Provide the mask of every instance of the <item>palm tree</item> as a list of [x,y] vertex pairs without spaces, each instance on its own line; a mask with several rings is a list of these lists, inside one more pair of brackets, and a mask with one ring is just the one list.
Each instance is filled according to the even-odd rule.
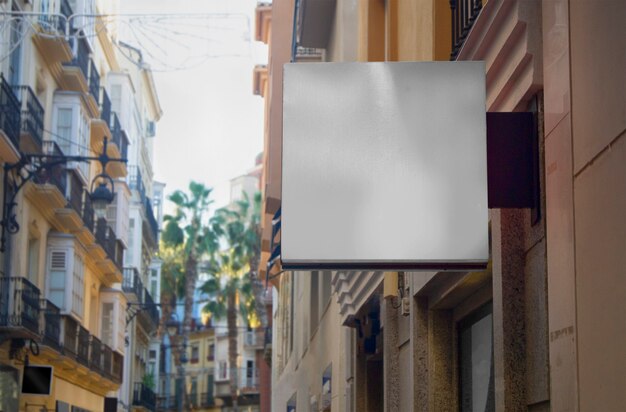
[[256,306],[253,279],[252,267],[257,264],[260,251],[259,224],[259,213],[260,207],[251,207],[248,197],[244,195],[244,199],[233,203],[230,207],[219,209],[216,213],[216,218],[223,226],[223,232],[227,247],[219,253],[214,262],[207,267],[209,278],[201,287],[201,291],[208,295],[209,301],[203,308],[205,312],[218,319],[226,316],[229,342],[228,352],[230,372],[230,386],[234,409],[237,410],[238,371],[237,366],[237,343],[238,331],[237,320],[238,314],[245,320],[248,326],[256,326],[259,322]]
[[[189,185],[189,194],[179,190],[169,196],[169,200],[176,205],[175,215],[168,215],[163,218],[166,222],[162,238],[164,245],[171,248],[179,248],[182,256],[182,269],[184,273],[184,309],[182,343],[180,350],[180,355],[186,350],[191,329],[194,293],[198,276],[198,264],[200,260],[212,256],[218,249],[221,226],[216,219],[208,218],[209,207],[212,202],[209,197],[213,189],[205,187],[203,184],[191,181]],[[185,404],[186,395],[183,384],[182,396]]]

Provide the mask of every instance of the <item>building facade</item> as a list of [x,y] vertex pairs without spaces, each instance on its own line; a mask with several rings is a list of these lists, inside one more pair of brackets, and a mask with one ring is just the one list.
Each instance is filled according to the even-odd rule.
[[[120,58],[114,24],[98,17],[116,12],[117,3],[91,0],[14,0],[0,4],[3,32],[0,89],[0,140],[4,198],[2,271],[0,293],[0,409],[14,411],[31,410],[35,407],[48,410],[107,411],[130,410],[134,400],[133,389],[126,384],[139,375],[137,363],[138,317],[128,326],[129,306],[141,294],[144,299],[150,293],[135,286],[131,293],[124,276],[127,262],[140,254],[136,249],[137,242],[151,234],[134,233],[132,211],[138,195],[131,172],[140,163],[148,172],[143,182],[151,193],[152,173],[149,150],[144,148],[147,136],[145,122],[156,122],[161,113],[150,71],[130,64]],[[106,208],[94,203],[91,195],[104,172],[114,184],[115,198]],[[108,163],[104,171],[99,161],[67,161],[67,156],[98,157],[105,149],[109,158],[129,161]],[[34,390],[27,385],[35,374],[49,372],[49,386]],[[154,247],[145,252],[146,260],[158,270],[158,261],[152,261]],[[157,327],[147,320],[144,332],[151,338]],[[133,88],[124,92],[124,79],[135,76]],[[139,129],[135,130],[131,118],[139,108]]]
[[[624,405],[625,366],[624,289],[626,262],[620,248],[626,239],[625,190],[626,69],[625,41],[619,22],[626,20],[626,4],[611,0],[599,5],[576,0],[536,1],[371,1],[339,0],[326,2],[274,0],[271,9],[267,79],[262,81],[263,69],[259,68],[259,88],[266,98],[263,258],[260,268],[276,287],[272,350],[273,383],[272,410],[344,410],[348,411],[411,410],[620,410]],[[324,61],[480,60],[486,61],[487,112],[531,112],[535,120],[537,197],[533,207],[522,209],[490,209],[490,261],[482,272],[332,272],[284,272],[272,260],[272,245],[279,242],[270,222],[279,217],[282,122],[282,64],[302,60],[301,54],[315,55]],[[330,302],[326,308],[317,296],[323,296],[324,276],[330,276]],[[323,403],[326,381],[330,380],[330,403]]]

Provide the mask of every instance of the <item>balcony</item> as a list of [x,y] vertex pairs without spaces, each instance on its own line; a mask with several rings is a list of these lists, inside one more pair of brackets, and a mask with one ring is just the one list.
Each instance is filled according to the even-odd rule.
[[134,384],[132,406],[138,406],[143,407],[150,411],[156,411],[156,396],[154,392],[143,384],[138,382]]
[[[67,173],[64,165],[59,164],[47,169],[42,169],[33,179],[32,184],[29,183],[25,188],[25,195],[37,206],[41,213],[48,218],[52,219],[57,209],[66,207],[67,201],[65,196],[67,185]],[[63,156],[62,152],[56,143],[52,141],[43,141],[42,150],[44,154],[55,156]]]
[[[111,271],[117,271],[122,272],[123,262],[123,252],[124,248],[118,240],[114,231],[108,224],[107,220],[104,218],[99,218],[95,225],[95,235],[96,243],[102,247],[110,261],[114,264],[115,268],[108,269]],[[116,280],[121,281],[122,279]]]
[[215,400],[214,393],[212,392],[205,392],[200,395],[200,403],[197,407],[206,408],[214,406],[215,406]]
[[72,50],[70,45],[66,38],[66,28],[67,18],[73,14],[71,7],[68,0],[61,0],[58,14],[41,15],[38,19],[37,25],[35,26],[36,32],[32,40],[46,61],[50,66],[57,63],[62,63],[69,62],[72,58]]
[[5,333],[10,333],[12,337],[16,337],[33,338],[39,336],[40,298],[40,292],[38,288],[25,278],[21,277],[0,277],[0,332]]
[[127,179],[128,183],[130,189],[138,192],[140,202],[143,204],[146,200],[146,195],[141,172],[138,166],[134,165],[129,167],[129,171]]
[[19,101],[12,89],[1,73],[0,76],[0,158],[6,162],[16,162],[20,157],[19,148],[20,128],[21,106]]
[[[110,157],[126,159],[128,150],[128,140],[125,133],[122,129],[117,114],[113,112],[110,123],[111,139],[109,143],[107,152]],[[107,167],[107,172],[114,178],[120,178],[127,175],[127,168],[125,164],[120,162],[112,162]]]
[[82,179],[78,176],[78,172],[74,168],[66,171],[67,175],[66,180],[66,190],[65,195],[66,203],[65,207],[56,209],[56,216],[62,230],[65,232],[73,233],[79,230],[83,227],[83,222],[82,218],[84,201],[84,195],[85,191]]
[[136,303],[143,303],[143,293],[144,287],[142,283],[141,278],[137,269],[135,268],[126,267],[124,270],[124,276],[122,286],[123,291]]
[[90,356],[89,363],[91,369],[101,374],[104,374],[104,360],[103,353],[104,345],[96,336],[91,336],[90,349]]
[[89,89],[89,85],[88,81],[89,77],[90,53],[89,45],[82,32],[79,31],[75,33],[79,36],[74,37],[75,49],[72,60],[62,65],[62,74],[61,81],[65,90],[69,90],[84,93],[88,93]]
[[230,397],[230,377],[234,371],[236,369],[237,375],[237,386],[241,395],[250,394],[257,394],[259,391],[259,372],[258,368],[232,368],[228,370],[220,369],[218,367],[218,376],[216,376],[216,395],[220,397]]
[[263,330],[259,328],[258,330],[246,331],[244,335],[244,347],[254,349],[259,349],[263,348],[264,344],[264,334]]
[[78,325],[78,330],[76,352],[76,357],[77,361],[85,366],[89,367],[90,363],[90,335],[88,330],[81,325]]
[[41,153],[42,148],[44,121],[44,110],[40,102],[30,87],[22,85],[23,86],[13,86],[13,90],[21,103],[21,121],[19,147],[20,150],[26,153],[33,153],[37,154]]
[[98,118],[100,115],[99,111],[100,93],[100,77],[95,64],[91,58],[89,61],[89,69],[88,86],[89,92],[87,98],[87,102],[93,118]]
[[77,366],[71,362],[76,362],[86,368],[80,371],[86,374],[88,370],[95,372],[111,381],[119,384],[122,380],[123,364],[123,356],[113,350],[107,345],[101,342],[97,337],[90,334],[91,333],[71,317],[67,315],[61,315],[60,320],[62,341],[60,346],[62,354],[66,357],[64,360],[68,366]]
[[150,198],[146,198],[144,208],[145,206],[145,215],[149,230],[149,233],[156,244],[158,241],[158,224],[153,211],[152,202]]
[[159,323],[159,319],[160,317],[159,312],[151,295],[148,290],[144,288],[143,302],[146,306],[146,308],[140,312],[140,319],[143,318],[146,322],[146,326],[152,329],[156,329]]
[[100,91],[99,100],[98,98],[100,117],[97,119],[91,119],[90,142],[92,149],[95,153],[101,153],[102,151],[103,140],[105,136],[110,142],[112,139],[112,127],[111,123],[112,119],[111,102],[107,92],[105,88],[101,88]]

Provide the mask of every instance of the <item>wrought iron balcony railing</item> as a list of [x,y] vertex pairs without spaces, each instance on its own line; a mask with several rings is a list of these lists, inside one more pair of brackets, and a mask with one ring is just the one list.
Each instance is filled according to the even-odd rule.
[[91,336],[90,349],[90,368],[95,371],[101,374],[103,373],[103,353],[104,345],[96,336]]
[[111,124],[112,114],[112,108],[111,101],[107,92],[105,88],[101,88],[100,91],[99,107],[100,109],[100,118],[105,121],[110,131],[112,128]]
[[137,406],[141,406],[146,408],[151,411],[156,411],[156,396],[153,390],[149,388],[142,383],[139,382],[134,384],[133,393],[133,399],[132,404]]
[[99,102],[100,86],[100,76],[95,65],[93,60],[89,58],[89,91],[91,95],[92,95],[96,102]]
[[[65,166],[59,164],[47,169],[43,169],[33,178],[35,184],[51,184],[57,187],[61,194],[65,196],[67,184],[67,174]],[[44,154],[55,156],[62,156],[63,153],[55,141],[43,141],[42,150]]]
[[244,346],[251,347],[259,347],[263,346],[264,342],[264,332],[261,328],[260,330],[246,331],[244,337]]
[[158,238],[158,224],[153,211],[152,202],[150,198],[146,198],[145,203],[145,209],[147,221],[149,225],[153,239],[156,241]]
[[146,199],[145,188],[143,184],[142,175],[140,170],[138,166],[134,165],[133,166],[129,166],[128,171],[128,184],[131,190],[136,190],[139,194],[140,200],[143,204]]
[[450,0],[450,4],[452,20],[451,22],[452,38],[452,48],[450,60],[456,60],[471,29],[482,8],[482,0]]
[[143,292],[144,288],[138,270],[135,268],[128,267],[123,269],[123,280],[122,287],[124,292],[129,294],[133,294],[137,297],[138,303],[143,303]]
[[89,359],[90,341],[90,335],[88,330],[81,325],[78,326],[77,344],[76,357],[78,362],[86,366],[90,365]]
[[33,91],[29,86],[22,85],[20,86],[13,86],[13,89],[20,102],[21,112],[21,133],[26,134],[30,136],[38,150],[41,150],[41,147],[43,139],[44,117],[44,109]]
[[123,371],[124,357],[116,351],[112,351],[112,380],[118,383],[121,383],[123,379]]
[[62,315],[61,319],[62,335],[63,339],[62,343],[62,347],[63,353],[67,356],[74,358],[76,357],[77,353],[78,330],[79,326],[77,321],[67,315]]
[[39,327],[40,307],[40,290],[27,279],[22,277],[0,277],[0,329],[11,329],[22,328],[36,334],[40,333]]
[[155,305],[154,301],[151,295],[147,289],[144,289],[144,302],[146,306],[145,312],[156,328],[159,322],[159,311]]
[[95,234],[96,242],[104,249],[108,256],[121,270],[123,262],[123,252],[120,252],[116,235],[112,228],[108,224],[107,220],[104,218],[99,218],[95,225]]
[[89,80],[89,52],[90,54],[89,47],[87,40],[83,37],[86,35],[82,32],[78,31],[76,37],[74,37],[75,47],[73,59],[70,62],[62,64],[65,66],[78,67],[84,76],[85,80]]
[[66,197],[68,201],[68,206],[72,208],[79,216],[83,214],[83,200],[84,188],[83,184],[81,180],[78,176],[76,170],[68,170],[69,192]]
[[17,149],[19,147],[21,108],[20,102],[16,96],[12,88],[0,72],[0,128],[6,135]]
[[82,214],[81,214],[84,224],[93,234],[95,225],[95,215],[94,208],[92,203],[90,194],[85,189],[83,192],[83,198],[84,198]]
[[59,352],[61,348],[61,318],[60,309],[50,301],[45,299],[40,300],[41,316],[43,328],[42,334],[43,338],[43,344],[53,348]]

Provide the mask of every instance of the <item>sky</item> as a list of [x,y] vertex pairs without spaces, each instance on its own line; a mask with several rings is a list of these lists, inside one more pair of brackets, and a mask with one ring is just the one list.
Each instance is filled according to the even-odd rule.
[[[217,208],[229,202],[229,180],[245,173],[254,166],[255,158],[263,149],[263,99],[252,92],[252,74],[255,64],[265,64],[267,59],[267,46],[254,41],[254,11],[257,0],[122,0],[120,13],[179,14],[174,18],[131,20],[126,16],[121,19],[129,22],[120,26],[120,39],[142,49],[145,60],[154,70],[154,77],[163,115],[157,126],[157,132],[154,143],[154,159],[155,179],[166,184],[166,195],[178,189],[186,189],[191,179],[214,188],[213,197]],[[179,16],[186,13],[206,15],[202,18]],[[171,203],[166,201],[166,212],[171,212]]]

